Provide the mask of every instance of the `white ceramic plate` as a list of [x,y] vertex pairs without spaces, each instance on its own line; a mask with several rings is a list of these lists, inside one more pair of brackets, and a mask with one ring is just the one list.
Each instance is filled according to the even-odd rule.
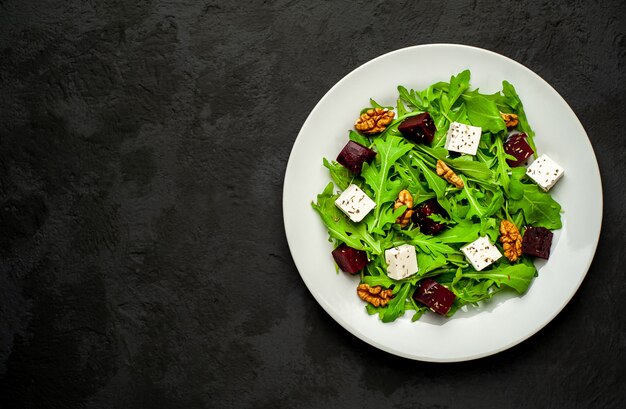
[[[283,205],[285,229],[292,256],[304,282],[320,305],[343,327],[366,342],[390,353],[416,360],[446,362],[469,360],[490,355],[514,346],[537,332],[558,314],[576,292],[586,274],[594,255],[600,233],[602,214],[602,190],[598,167],[590,141],[575,114],[559,94],[537,75],[517,62],[490,51],[462,45],[435,44],[405,48],[378,57],[351,72],[328,91],[311,112],[295,141],[288,163],[284,182]],[[322,164],[322,157],[334,159],[345,144],[357,113],[373,98],[383,105],[395,105],[398,85],[421,90],[438,81],[445,80],[467,68],[471,70],[471,86],[487,93],[499,91],[505,78],[515,86],[523,102],[530,123],[536,133],[535,139],[539,152],[547,154],[565,168],[565,175],[550,192],[563,208],[563,228],[555,234],[549,262],[537,262],[539,272],[528,292],[521,297],[503,296],[466,311],[459,311],[449,320],[428,312],[417,322],[410,322],[411,312],[391,323],[384,324],[375,316],[369,316],[355,290],[358,278],[336,273],[326,230],[310,204],[331,179]],[[580,192],[582,186],[585,191],[584,199]]]

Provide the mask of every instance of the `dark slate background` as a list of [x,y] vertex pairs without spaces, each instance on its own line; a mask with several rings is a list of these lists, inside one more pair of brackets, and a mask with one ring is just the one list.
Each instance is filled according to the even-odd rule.
[[[0,407],[5,408],[531,408],[617,408],[626,402],[625,229],[626,145],[624,141],[626,8],[621,1],[518,2],[486,1],[237,2],[132,0],[104,1],[0,0]],[[281,209],[283,177],[291,146],[309,111],[335,82],[364,62],[396,48],[434,42],[463,43],[496,51],[524,64],[552,84],[570,104],[586,128],[598,158],[604,185],[604,226],[595,260],[577,295],[554,321],[532,338],[496,356],[459,364],[430,364],[402,359],[374,349],[340,327],[315,302],[295,269],[284,236]],[[585,201],[585,185],[580,185],[580,198]]]

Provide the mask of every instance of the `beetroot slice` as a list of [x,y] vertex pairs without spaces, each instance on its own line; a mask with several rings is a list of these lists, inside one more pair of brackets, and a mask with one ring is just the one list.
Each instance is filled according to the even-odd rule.
[[434,312],[444,315],[448,313],[456,297],[455,294],[448,289],[431,278],[426,278],[418,286],[413,296],[415,300],[425,305]]
[[522,240],[522,249],[523,253],[545,259],[549,258],[553,234],[551,231],[543,227],[527,227]]
[[526,140],[527,136],[524,132],[511,135],[504,144],[504,149],[507,154],[514,156],[516,160],[507,159],[508,165],[512,167],[517,167],[525,163],[525,162],[534,152]]
[[418,144],[424,144],[429,145],[432,143],[436,129],[435,123],[428,112],[425,112],[421,114],[407,118],[399,125],[398,129],[406,139]]
[[361,173],[363,163],[372,161],[376,155],[376,152],[360,144],[350,140],[344,147],[337,157],[337,162],[344,166],[351,172],[357,175]]
[[352,274],[356,274],[368,264],[368,259],[365,251],[355,249],[348,246],[344,243],[343,243],[336,248],[336,249],[332,251],[332,255],[335,261],[342,271]]
[[434,214],[444,217],[449,217],[448,213],[441,207],[437,200],[433,198],[422,203],[415,207],[412,217],[413,222],[418,225],[421,232],[428,235],[436,235],[446,228],[446,225],[435,221],[427,217]]

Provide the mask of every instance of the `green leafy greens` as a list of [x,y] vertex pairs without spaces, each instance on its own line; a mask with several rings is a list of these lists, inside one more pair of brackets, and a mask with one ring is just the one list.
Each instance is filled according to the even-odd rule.
[[[338,245],[344,243],[350,247],[367,252],[369,263],[360,273],[360,282],[392,289],[394,298],[384,306],[365,305],[369,314],[378,314],[382,322],[390,322],[412,310],[415,321],[428,309],[411,298],[421,280],[430,277],[449,288],[456,296],[450,315],[466,304],[473,304],[490,298],[499,292],[508,290],[520,294],[526,292],[537,272],[532,260],[526,255],[512,263],[505,257],[478,273],[466,260],[459,248],[484,235],[497,245],[500,221],[505,219],[514,223],[521,232],[525,226],[541,226],[552,230],[562,228],[561,207],[552,197],[526,178],[524,167],[510,168],[504,146],[508,131],[501,112],[515,113],[519,118],[518,130],[527,134],[529,143],[535,151],[534,133],[529,124],[521,101],[513,85],[506,81],[502,82],[502,91],[494,94],[484,94],[470,88],[470,72],[466,69],[446,82],[438,82],[423,90],[408,89],[399,85],[395,108],[397,117],[381,134],[368,137],[350,130],[349,139],[377,151],[376,158],[370,163],[364,163],[361,174],[356,176],[336,162],[323,158],[323,164],[328,170],[332,180],[312,204],[326,227],[331,241]],[[430,216],[433,221],[446,224],[447,228],[435,236],[424,234],[414,223],[402,229],[395,221],[406,209],[406,205],[394,210],[393,205],[402,189],[408,189],[417,204],[434,197],[450,217]],[[453,157],[444,147],[447,130],[453,121],[481,127],[483,132],[477,155]],[[410,244],[416,247],[419,272],[401,281],[387,277],[384,250],[402,244]],[[334,205],[340,190],[344,190],[351,184],[355,184],[374,200],[376,207],[359,223],[353,222]],[[407,118],[428,111],[437,127],[431,146],[406,141],[397,127]],[[457,188],[438,176],[435,170],[437,160],[443,160],[464,182],[463,188]],[[371,107],[382,107],[376,101],[370,100]]]

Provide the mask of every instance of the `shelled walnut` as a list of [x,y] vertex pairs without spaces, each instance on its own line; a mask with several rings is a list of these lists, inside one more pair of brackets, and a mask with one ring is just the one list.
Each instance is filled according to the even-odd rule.
[[510,113],[500,113],[501,116],[505,122],[507,128],[512,128],[516,126],[519,122],[518,117],[516,114]]
[[411,221],[411,217],[414,213],[413,206],[413,198],[409,191],[405,189],[399,193],[398,198],[395,202],[393,206],[394,210],[406,205],[408,207],[403,214],[396,219],[396,223],[402,227],[406,227]]
[[454,185],[459,188],[463,188],[464,184],[461,178],[457,175],[441,160],[437,160],[436,167],[436,173],[450,183]]
[[393,297],[391,289],[384,289],[380,286],[371,287],[367,284],[363,283],[357,287],[357,293],[360,298],[376,307],[382,306],[386,306]]
[[386,108],[372,108],[361,114],[355,123],[355,129],[365,134],[373,134],[383,132],[386,128],[393,120],[395,113]]
[[501,235],[499,241],[503,244],[504,254],[511,262],[515,261],[522,255],[522,238],[515,224],[507,220],[502,220],[500,226],[500,231]]

